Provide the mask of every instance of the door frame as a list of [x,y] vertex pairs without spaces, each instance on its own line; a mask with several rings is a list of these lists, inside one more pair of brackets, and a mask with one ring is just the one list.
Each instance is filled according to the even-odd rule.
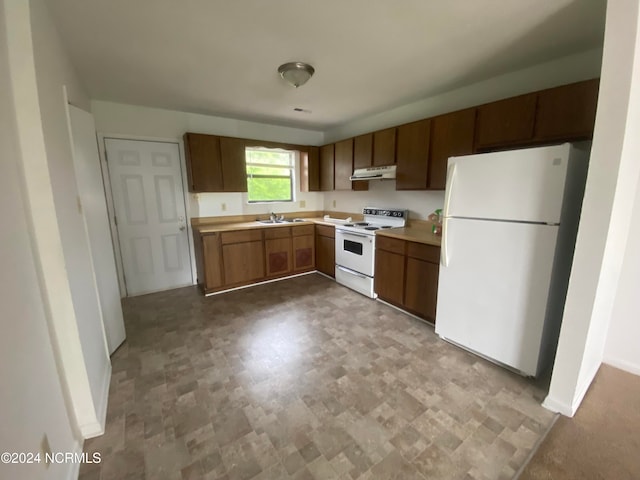
[[188,249],[191,269],[192,285],[197,285],[197,276],[193,236],[193,231],[191,223],[190,195],[186,173],[186,160],[183,140],[179,138],[155,137],[121,134],[111,134],[98,132],[98,146],[103,180],[106,194],[110,228],[115,251],[117,271],[121,297],[123,298],[128,296],[124,274],[123,262],[117,226],[115,222],[115,210],[110,176],[106,158],[106,139],[178,144],[180,169],[183,189],[183,200],[185,208],[188,239]]

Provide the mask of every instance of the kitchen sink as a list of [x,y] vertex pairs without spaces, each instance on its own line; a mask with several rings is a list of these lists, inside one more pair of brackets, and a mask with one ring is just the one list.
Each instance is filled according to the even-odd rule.
[[299,218],[296,218],[292,219],[274,220],[268,219],[270,220],[257,220],[258,223],[265,224],[273,224],[292,223],[303,222],[306,220]]

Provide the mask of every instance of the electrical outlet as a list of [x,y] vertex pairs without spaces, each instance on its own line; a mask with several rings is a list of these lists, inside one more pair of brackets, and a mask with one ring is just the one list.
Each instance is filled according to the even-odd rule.
[[300,208],[305,208],[306,206],[306,201],[304,200],[300,200],[300,203],[299,201]]
[[336,200],[333,200],[332,203],[333,208],[336,208]]
[[48,468],[51,462],[50,461],[52,457],[52,453],[48,439],[47,435],[45,433],[44,435],[40,445],[42,456],[45,460],[45,464],[46,468]]
[[226,203],[221,203],[221,209],[222,211],[226,211],[227,209]]

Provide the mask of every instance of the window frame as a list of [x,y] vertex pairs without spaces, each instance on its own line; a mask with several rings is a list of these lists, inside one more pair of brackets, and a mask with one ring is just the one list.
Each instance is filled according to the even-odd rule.
[[[296,152],[292,150],[287,150],[279,148],[253,147],[247,146],[245,149],[245,169],[247,181],[247,204],[254,204],[290,203],[295,202],[295,196],[296,186],[295,182],[296,174]],[[249,179],[263,178],[289,179],[290,185],[290,192],[289,199],[261,200],[250,200]],[[290,165],[280,165],[268,164],[257,162],[250,162],[247,153],[250,151],[256,151],[276,153],[287,154],[290,161]],[[278,169],[289,169],[289,176],[281,175],[252,174],[247,171],[249,166]]]

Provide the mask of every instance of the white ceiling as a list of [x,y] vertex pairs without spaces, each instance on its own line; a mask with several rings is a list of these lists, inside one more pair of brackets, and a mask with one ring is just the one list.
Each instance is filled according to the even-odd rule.
[[[215,115],[323,130],[368,115],[517,69],[603,45],[606,0],[183,0],[48,0],[75,67],[93,99],[104,100]],[[304,86],[296,90],[278,77],[277,66],[288,61],[305,61],[315,66],[316,75]],[[294,113],[293,107],[305,108],[313,113]]]

